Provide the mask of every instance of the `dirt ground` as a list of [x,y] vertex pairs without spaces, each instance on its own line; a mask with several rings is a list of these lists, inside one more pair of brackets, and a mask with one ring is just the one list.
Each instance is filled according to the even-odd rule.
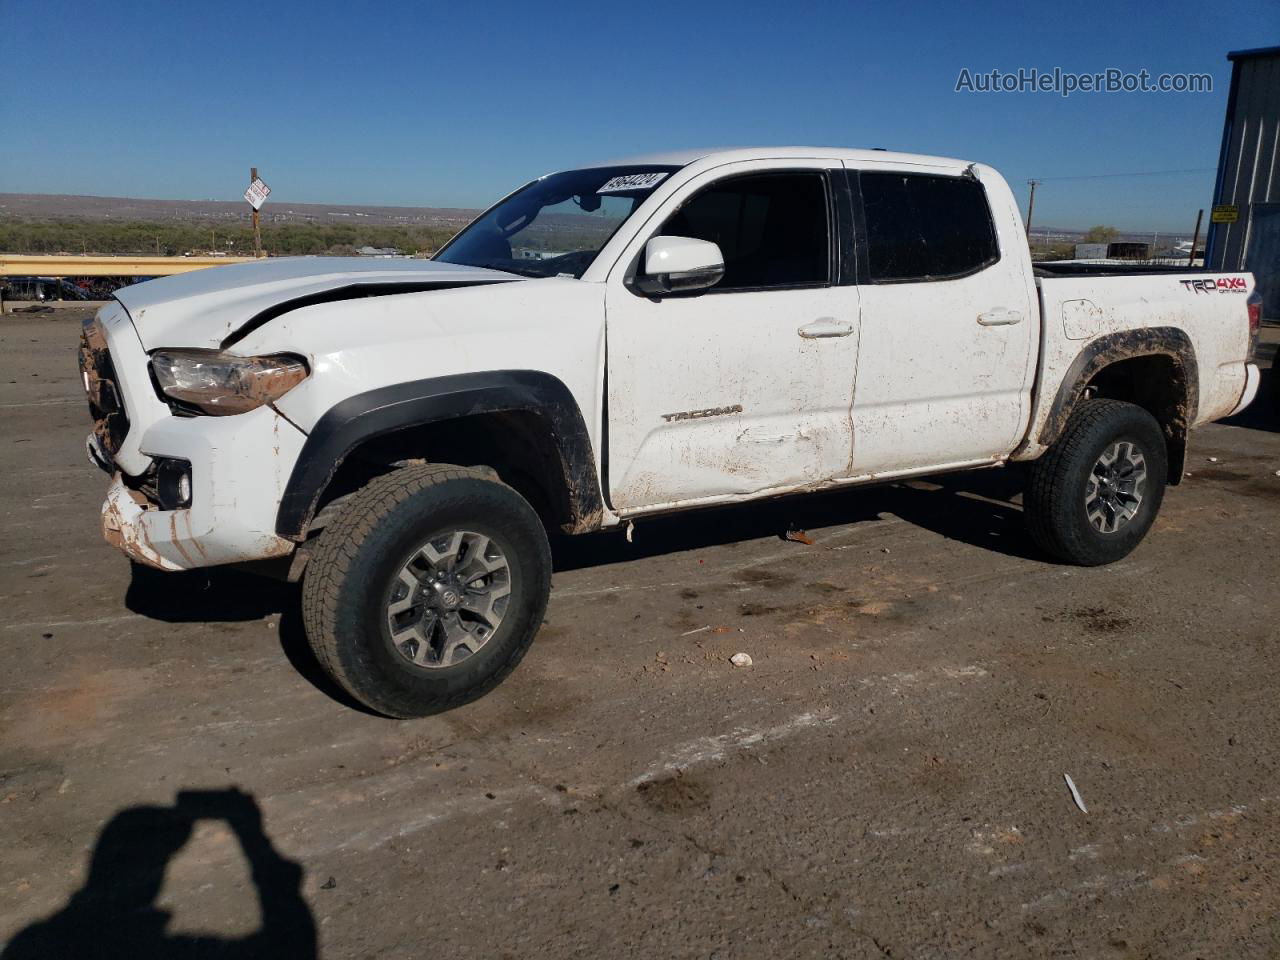
[[[639,523],[632,546],[616,535],[560,543],[548,623],[517,673],[486,699],[448,714],[409,723],[376,718],[345,704],[322,679],[301,638],[295,588],[228,571],[173,575],[138,573],[100,539],[98,513],[107,478],[86,463],[82,438],[90,427],[75,368],[77,313],[0,318],[0,644],[0,941],[6,957],[72,957],[114,945],[121,956],[526,957],[1273,957],[1280,954],[1280,653],[1276,645],[1280,551],[1280,392],[1268,373],[1262,398],[1236,422],[1198,431],[1185,484],[1170,493],[1151,537],[1129,560],[1103,569],[1077,569],[1044,562],[1022,534],[1016,471],[998,471]],[[809,531],[813,546],[779,538],[791,525]],[[1077,810],[1063,776],[1072,777],[1089,812]],[[749,669],[727,663],[740,650],[755,658]]]

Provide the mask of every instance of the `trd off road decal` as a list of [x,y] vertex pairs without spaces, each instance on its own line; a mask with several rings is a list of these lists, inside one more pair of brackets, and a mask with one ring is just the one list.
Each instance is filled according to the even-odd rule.
[[1209,279],[1183,280],[1179,281],[1187,291],[1192,291],[1196,293],[1248,293],[1245,277],[1223,277],[1223,278]]

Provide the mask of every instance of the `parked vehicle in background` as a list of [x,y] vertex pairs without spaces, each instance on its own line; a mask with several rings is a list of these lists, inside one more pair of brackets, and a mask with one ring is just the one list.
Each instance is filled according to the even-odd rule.
[[1049,557],[1076,564],[1107,564],[1129,554],[1149,531],[1168,485],[1180,482],[1191,427],[1238,412],[1255,397],[1259,370],[1250,360],[1261,312],[1250,274],[1035,275],[1014,196],[995,169],[958,160],[871,151],[764,148],[667,154],[547,175],[511,194],[464,229],[431,260],[282,259],[194,272],[122,289],[86,328],[81,363],[95,423],[89,456],[113,475],[103,514],[106,537],[138,561],[167,570],[286,557],[301,580],[306,631],[321,663],[358,700],[390,716],[415,716],[453,706],[492,688],[518,663],[541,624],[550,588],[549,531],[586,534],[677,510],[1023,461],[1031,463],[1025,506],[1031,533]]
[[3,279],[2,295],[5,300],[14,301],[28,301],[67,300],[80,301],[93,299],[87,290],[65,278],[45,277],[9,277]]

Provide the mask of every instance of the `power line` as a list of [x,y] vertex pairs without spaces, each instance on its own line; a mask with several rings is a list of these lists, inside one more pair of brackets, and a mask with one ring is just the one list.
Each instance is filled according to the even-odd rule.
[[1132,177],[1163,176],[1212,172],[1216,172],[1216,168],[1191,168],[1191,169],[1102,174],[1047,177],[1037,178],[1043,181],[1081,180]]

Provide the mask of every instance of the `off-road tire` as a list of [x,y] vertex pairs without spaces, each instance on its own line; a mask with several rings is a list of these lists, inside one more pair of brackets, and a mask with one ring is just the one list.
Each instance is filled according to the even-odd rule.
[[[302,589],[302,610],[306,636],[320,664],[349,695],[378,713],[397,718],[419,717],[450,709],[482,696],[503,680],[520,662],[542,622],[550,592],[551,560],[546,534],[536,512],[515,490],[479,470],[447,465],[414,465],[376,478],[351,498],[320,535],[306,568]],[[468,658],[450,666],[427,669],[416,667],[393,648],[386,623],[386,593],[408,555],[443,529],[470,529],[492,538],[503,550],[511,566],[511,594],[503,619],[489,639]]]
[[[1057,560],[1086,567],[1116,562],[1134,550],[1151,527],[1162,501],[1167,480],[1168,465],[1166,442],[1158,422],[1145,410],[1130,403],[1107,399],[1089,399],[1078,404],[1059,439],[1030,468],[1029,482],[1024,495],[1024,509],[1030,534],[1039,547]],[[1134,442],[1147,462],[1143,496],[1136,514],[1115,532],[1103,533],[1090,522],[1085,505],[1089,478],[1101,455],[1118,441]]]

